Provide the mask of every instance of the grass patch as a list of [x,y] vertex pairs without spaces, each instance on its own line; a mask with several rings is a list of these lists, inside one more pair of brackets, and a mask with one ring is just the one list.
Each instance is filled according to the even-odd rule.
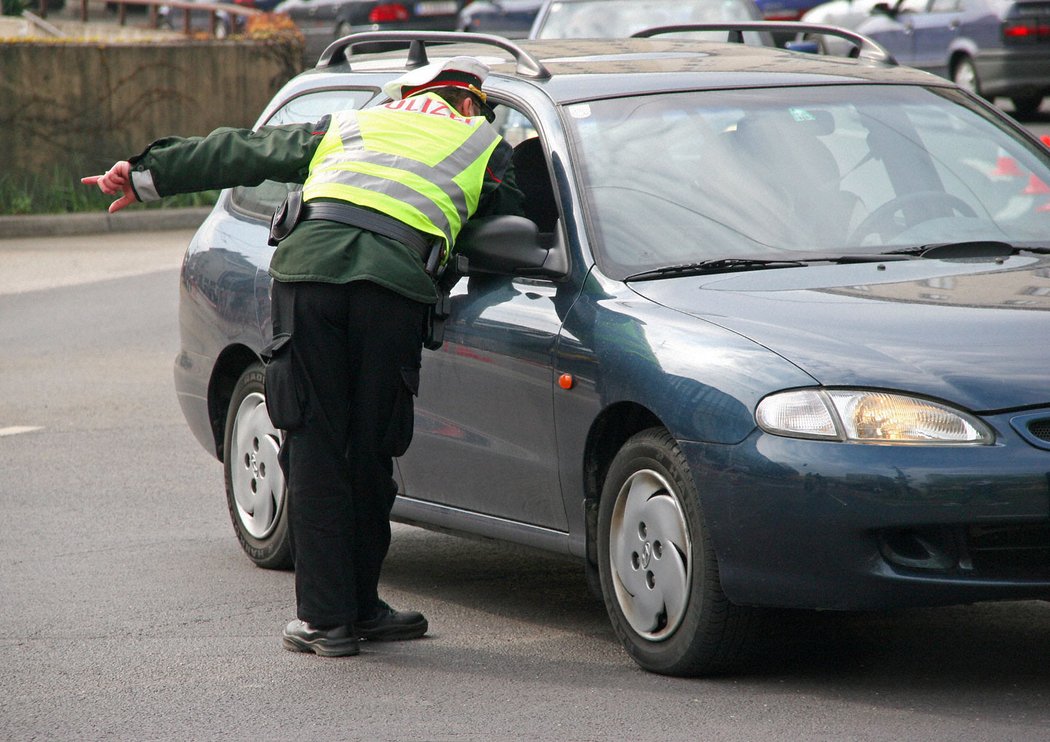
[[[59,214],[104,211],[115,198],[104,194],[95,186],[87,186],[80,183],[80,175],[71,175],[56,167],[53,172],[44,177],[38,176],[0,174],[0,215]],[[178,208],[207,206],[214,205],[220,191],[207,191],[199,193],[174,195],[145,205],[138,205],[134,208]]]

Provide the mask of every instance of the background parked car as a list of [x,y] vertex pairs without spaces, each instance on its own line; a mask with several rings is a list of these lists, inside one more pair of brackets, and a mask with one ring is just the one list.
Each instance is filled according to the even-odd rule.
[[[761,20],[761,15],[753,0],[547,0],[538,13],[530,33],[530,38],[607,38],[626,37],[647,28],[682,24]],[[693,34],[691,36],[725,40],[725,33],[717,34]],[[749,43],[758,43],[758,34],[747,34]]]
[[290,15],[304,36],[304,62],[312,67],[326,47],[335,40],[356,31],[413,29],[432,30],[455,30],[458,14],[470,0],[409,0],[392,2],[388,0],[283,0],[273,10]]
[[886,47],[900,63],[916,67],[951,79],[964,88],[990,99],[999,96],[1011,98],[1018,116],[1029,116],[1037,111],[1044,96],[1050,93],[1050,3],[1038,1],[978,0],[898,0],[897,4],[876,6],[876,11],[856,29]]
[[279,4],[280,0],[221,0],[224,2],[231,2],[239,6],[247,8],[251,8],[265,12],[271,12]]
[[[186,27],[186,20],[188,15],[190,31],[212,34],[216,38],[223,39],[233,34],[242,32],[245,24],[245,17],[219,11],[215,13],[214,29],[212,25],[212,13],[202,9],[187,9],[165,5],[158,8],[158,26],[162,28],[181,31]],[[183,0],[197,4],[217,4],[216,0]]]
[[[832,25],[851,30],[855,30],[870,16],[875,5],[883,0],[830,0],[808,10],[802,15],[801,22],[828,25]],[[853,47],[848,41],[829,36],[822,36],[819,41],[824,53],[841,56],[847,55]]]
[[460,12],[456,28],[461,31],[498,34],[511,38],[522,38],[527,36],[538,11],[543,4],[543,0],[474,0]]
[[803,14],[817,4],[820,0],[755,0],[764,19],[768,21],[799,21]]

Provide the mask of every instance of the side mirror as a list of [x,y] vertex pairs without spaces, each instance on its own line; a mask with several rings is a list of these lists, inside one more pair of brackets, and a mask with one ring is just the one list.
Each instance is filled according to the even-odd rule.
[[564,276],[568,268],[564,248],[556,242],[553,246],[543,244],[536,224],[530,220],[520,216],[503,215],[469,220],[458,237],[456,245],[457,252],[467,258],[469,275],[489,274],[522,276],[546,278],[558,278]]

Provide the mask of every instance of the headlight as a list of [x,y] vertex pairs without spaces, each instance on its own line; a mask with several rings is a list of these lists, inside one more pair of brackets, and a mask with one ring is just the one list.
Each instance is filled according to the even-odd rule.
[[756,421],[764,431],[783,436],[885,444],[956,444],[987,445],[993,443],[994,435],[988,427],[971,415],[935,402],[905,395],[865,390],[827,390],[805,389],[777,393],[764,398],[756,408]]

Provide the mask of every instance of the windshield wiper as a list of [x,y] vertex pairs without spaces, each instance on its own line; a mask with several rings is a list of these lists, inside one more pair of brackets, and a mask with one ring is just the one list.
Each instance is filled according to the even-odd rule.
[[879,262],[885,262],[889,260],[908,260],[913,258],[906,255],[892,255],[884,253],[843,254],[833,253],[800,253],[796,252],[792,258],[783,257],[774,259],[750,258],[720,258],[691,263],[674,265],[646,270],[628,276],[623,280],[627,281],[750,270],[802,267],[817,263],[845,264]]
[[806,262],[799,260],[769,259],[737,258],[720,258],[691,263],[668,266],[642,271],[628,276],[623,280],[628,281],[691,275],[697,275],[744,270],[796,267],[805,267]]
[[1050,248],[1043,246],[1016,246],[1006,242],[986,240],[976,240],[944,243],[933,243],[887,251],[882,255],[908,255],[934,259],[992,258],[1003,257],[1021,252],[1029,252],[1046,254],[1050,252]]

